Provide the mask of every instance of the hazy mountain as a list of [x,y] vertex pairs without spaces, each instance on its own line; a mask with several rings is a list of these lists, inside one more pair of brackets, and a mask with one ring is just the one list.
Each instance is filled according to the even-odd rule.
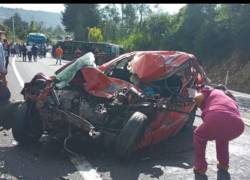
[[34,20],[40,22],[42,21],[48,27],[52,26],[53,27],[54,27],[59,24],[60,25],[62,26],[61,21],[61,14],[59,13],[50,12],[40,11],[26,10],[18,8],[10,8],[0,7],[0,19],[1,23],[4,19],[6,19],[10,17],[15,13],[18,13],[24,21],[31,22],[29,21]]

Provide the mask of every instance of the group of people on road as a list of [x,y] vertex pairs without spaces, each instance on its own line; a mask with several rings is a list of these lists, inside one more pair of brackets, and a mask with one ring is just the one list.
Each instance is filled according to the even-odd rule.
[[[32,61],[32,57],[35,62],[37,62],[37,58],[39,49],[38,48],[35,44],[31,45],[29,43],[26,47],[25,43],[24,43],[21,45],[17,43],[9,43],[7,39],[2,39],[0,36],[0,81],[1,85],[5,85],[7,88],[7,83],[6,76],[8,72],[8,68],[9,62],[10,57],[12,57],[16,55],[20,57],[22,57],[23,61],[26,62],[26,56],[28,56],[29,63],[30,62]],[[46,48],[45,51],[46,53]]]
[[25,45],[27,44],[23,43],[21,51],[22,51],[22,53],[23,61],[26,62],[26,55],[28,58],[29,62],[32,62],[32,58],[33,56],[33,61],[36,62],[37,62],[37,57],[39,56],[40,58],[44,57],[45,59],[47,51],[45,46],[39,46],[38,48],[38,45],[34,44],[33,45],[29,44]]
[[32,62],[32,58],[33,56],[33,61],[36,62],[37,62],[38,48],[35,44],[32,45],[28,44],[27,46],[24,44],[23,43],[22,49],[23,61],[26,62],[26,56],[28,56],[29,63],[30,62]]
[[5,64],[5,68],[8,69],[9,59],[9,57],[13,57],[16,55],[23,58],[22,59],[25,63],[28,57],[29,62],[32,62],[32,56],[34,62],[37,62],[37,58],[38,54],[40,57],[46,57],[46,49],[45,45],[43,48],[38,48],[36,44],[30,45],[32,44],[27,44],[27,46],[24,42],[22,45],[17,43],[18,44],[10,43],[9,43],[7,39],[4,39],[3,42],[3,46],[5,54],[5,59],[6,63]]
[[10,44],[9,42],[9,46],[10,56],[14,57],[12,56],[19,55],[17,56],[21,57],[21,47],[22,49],[21,44],[13,42],[11,42]]

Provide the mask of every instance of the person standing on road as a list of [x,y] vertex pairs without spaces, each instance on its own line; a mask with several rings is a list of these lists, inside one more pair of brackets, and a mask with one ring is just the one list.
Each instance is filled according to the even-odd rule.
[[10,46],[7,40],[8,39],[4,39],[3,48],[4,46],[5,58],[5,66],[6,72],[8,69],[9,60],[10,52]]
[[14,47],[15,51],[15,55],[18,56],[19,54],[19,47],[18,43],[15,43]]
[[25,43],[23,43],[22,48],[22,54],[23,62],[26,62],[27,51],[27,47],[26,49]]
[[218,163],[217,168],[222,170],[227,171],[229,167],[229,141],[236,138],[242,134],[244,130],[244,123],[241,118],[238,105],[233,95],[229,92],[225,86],[221,85],[215,87],[207,87],[203,88],[193,96],[197,106],[203,111],[201,115],[203,123],[194,130],[194,146],[195,150],[194,171],[196,173],[205,174],[207,167],[207,163],[205,158],[207,141],[216,140],[216,150]]
[[51,56],[54,58],[56,58],[55,52],[56,48],[56,46],[54,45],[52,45],[51,52]]
[[18,56],[21,57],[22,55],[22,46],[20,42],[18,45]]
[[5,68],[5,55],[4,48],[3,46],[1,36],[0,38],[0,80],[4,83],[2,84],[7,85],[6,76],[7,72]]
[[27,51],[27,54],[29,62],[32,62],[32,50],[31,52],[32,47],[29,43],[26,47]]
[[37,57],[38,49],[34,43],[31,49],[34,62],[37,62]]
[[42,47],[43,57],[46,58],[47,51],[47,47],[45,43]]
[[57,49],[56,47],[55,53],[56,57],[56,65],[58,62],[58,60],[61,66],[62,55],[63,57],[63,51],[60,45]]
[[13,41],[10,46],[11,56],[14,57],[15,56],[15,52],[14,43]]

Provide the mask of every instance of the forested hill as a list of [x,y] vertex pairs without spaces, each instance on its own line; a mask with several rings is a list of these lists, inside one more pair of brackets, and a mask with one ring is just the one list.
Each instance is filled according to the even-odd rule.
[[42,11],[38,11],[26,10],[18,8],[14,9],[15,8],[10,8],[0,7],[0,22],[11,17],[12,16],[16,13],[18,13],[24,21],[28,22],[29,23],[33,20],[39,22],[43,22],[47,27],[51,27],[50,26],[54,28],[58,25],[61,25],[61,14],[59,13],[48,12]]
[[207,73],[209,77],[212,81],[213,83],[217,83],[224,84],[226,80],[226,76],[228,72],[228,84],[227,84],[229,89],[238,91],[243,92],[250,93],[250,53],[246,51],[245,52],[233,51],[232,55],[230,57],[226,58],[220,59],[221,63],[217,64],[211,64],[209,65],[205,64],[204,66]]

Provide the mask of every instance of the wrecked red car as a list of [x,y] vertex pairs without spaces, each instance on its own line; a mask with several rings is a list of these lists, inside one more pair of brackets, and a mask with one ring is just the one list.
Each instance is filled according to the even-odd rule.
[[184,128],[189,128],[193,124],[196,108],[192,99],[188,97],[188,93],[187,88],[197,88],[203,85],[207,82],[207,77],[194,55],[176,51],[139,51],[124,54],[98,67],[94,63],[95,59],[93,53],[88,53],[74,61],[67,64],[55,72],[55,76],[47,77],[41,73],[37,74],[29,83],[26,83],[22,91],[25,101],[17,105],[14,115],[12,125],[12,130],[15,140],[22,144],[37,142],[43,133],[50,135],[66,141],[75,136],[80,136],[89,138],[108,147],[114,148],[116,153],[121,157],[125,157],[135,150],[155,144],[177,134]]

